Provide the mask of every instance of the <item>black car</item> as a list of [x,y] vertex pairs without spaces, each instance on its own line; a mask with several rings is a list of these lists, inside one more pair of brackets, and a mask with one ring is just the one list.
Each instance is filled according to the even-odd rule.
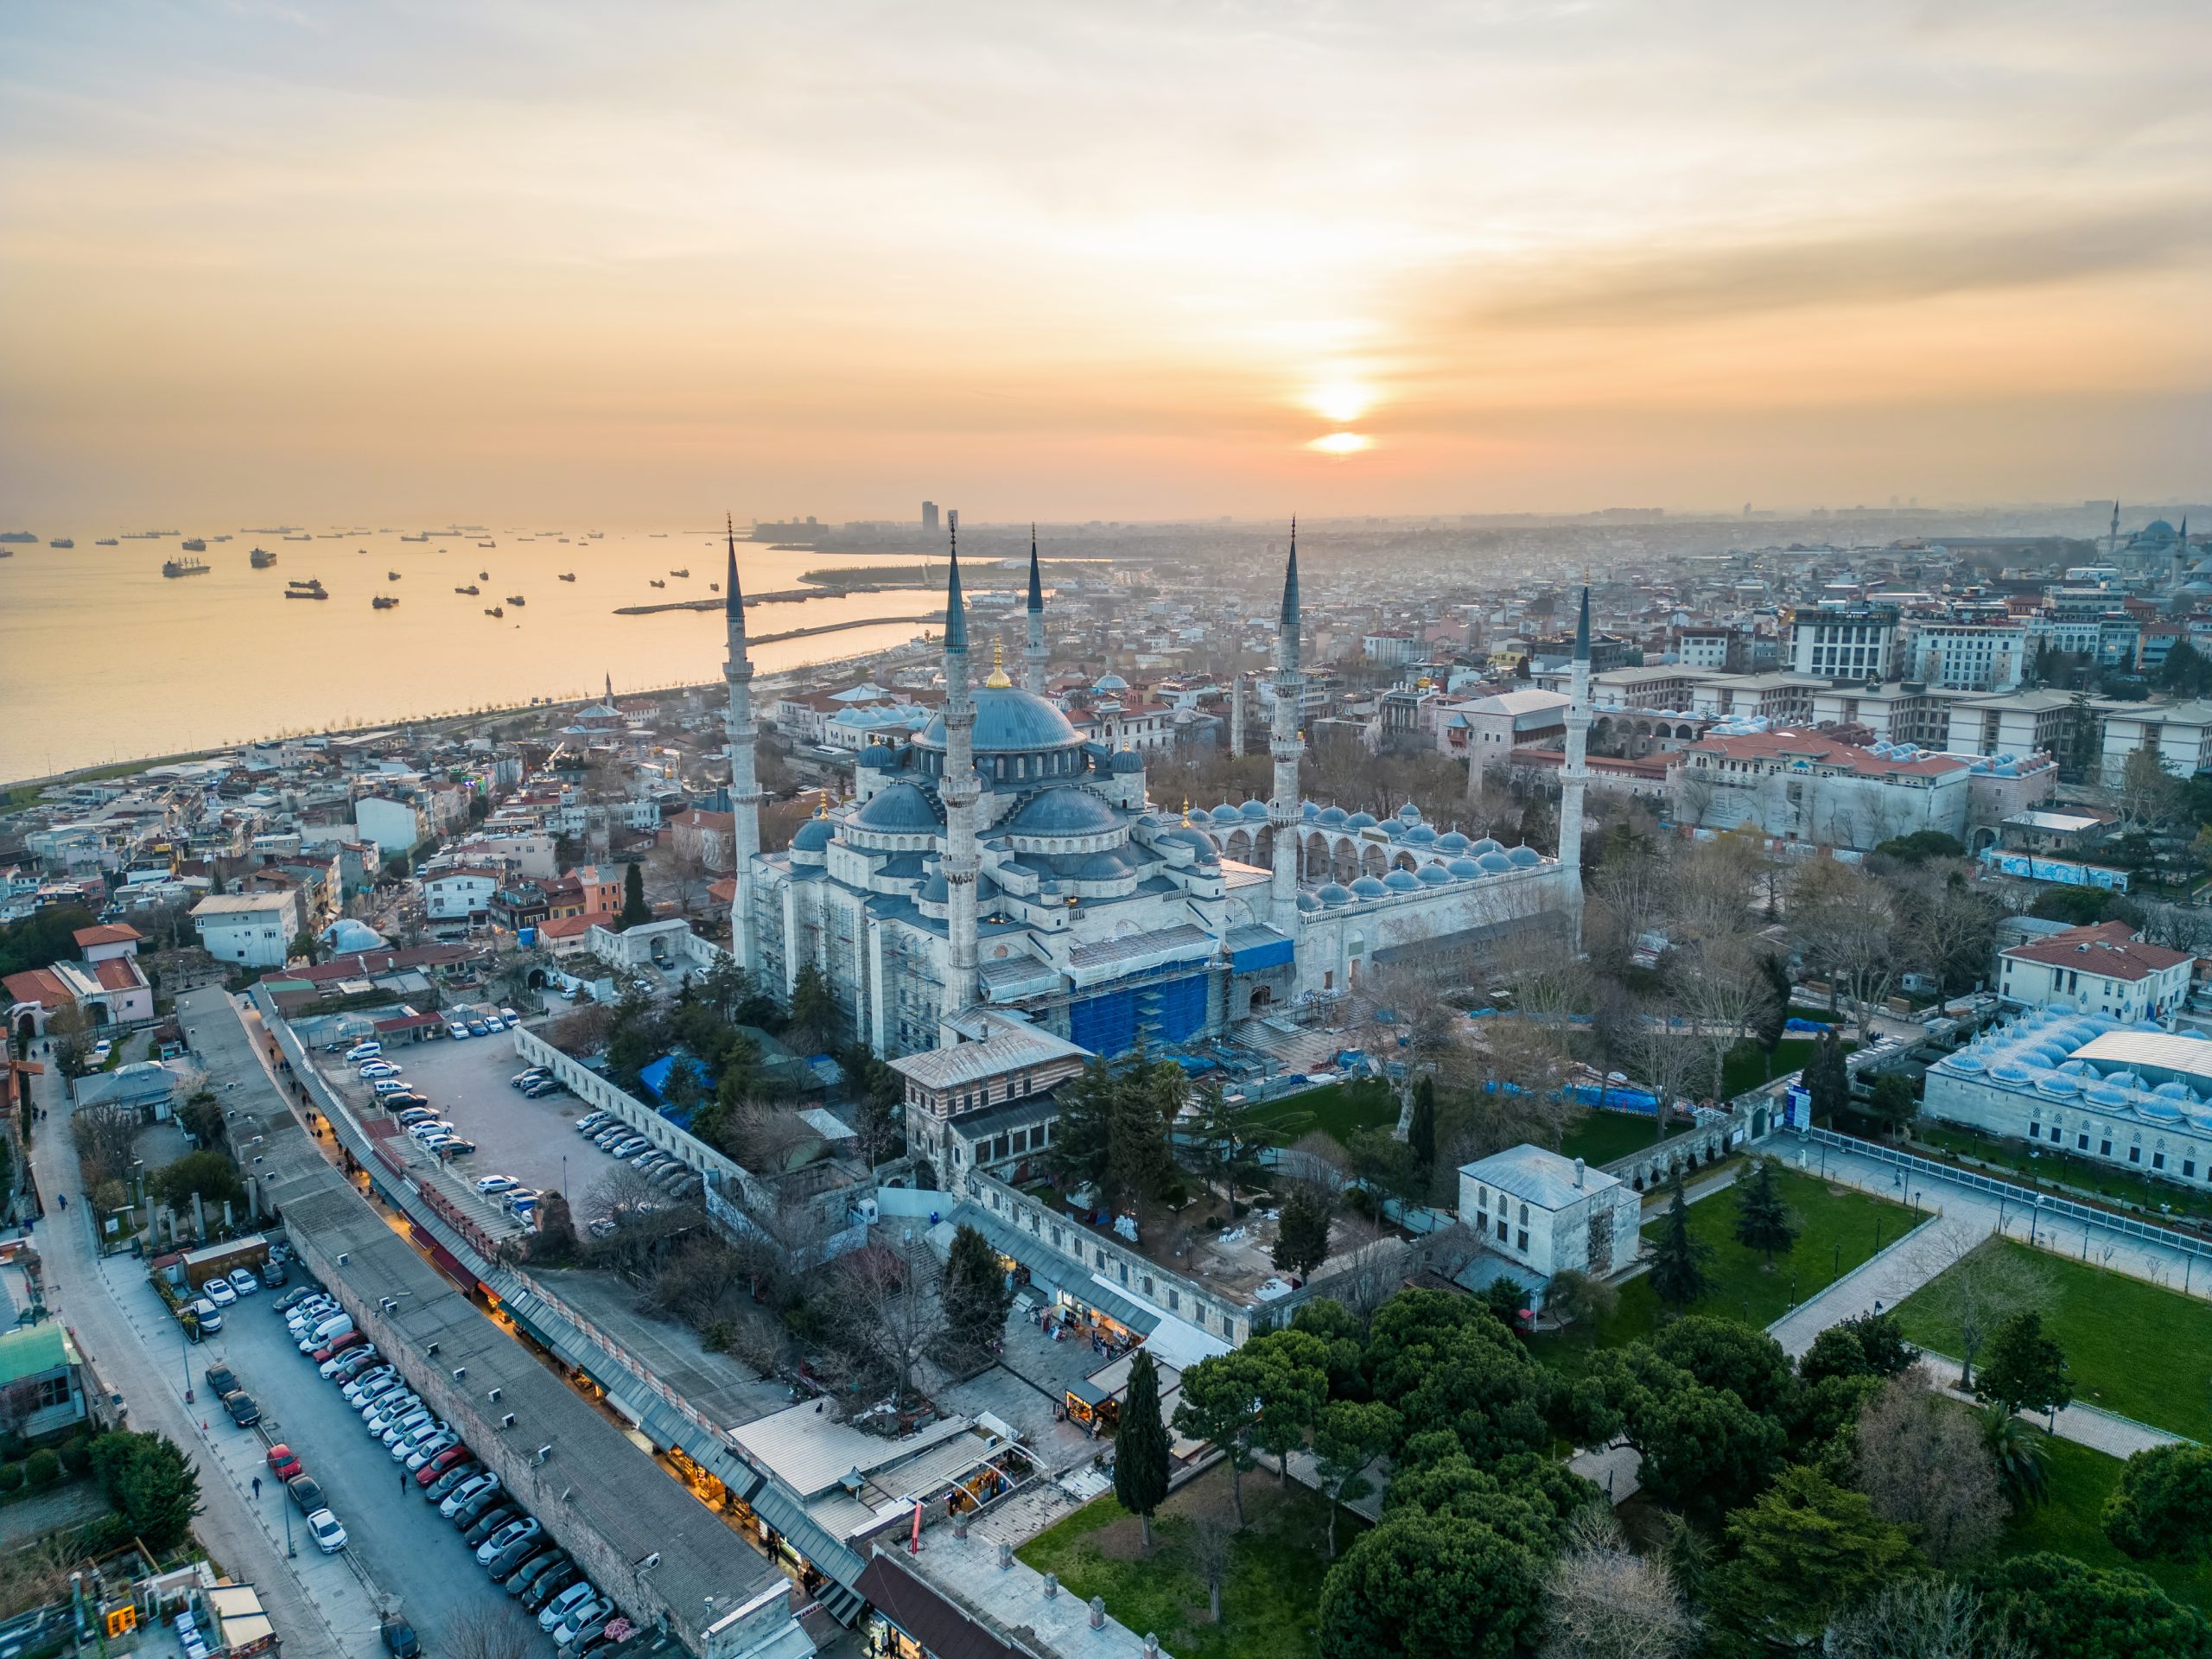
[[524,1611],[535,1613],[562,1591],[570,1586],[583,1576],[580,1565],[570,1560],[542,1573],[531,1582],[518,1599]]
[[507,1575],[504,1586],[510,1597],[519,1597],[542,1576],[569,1562],[571,1559],[565,1550],[556,1547],[531,1558]]
[[235,1424],[242,1427],[251,1427],[261,1421],[261,1411],[252,1396],[243,1390],[236,1389],[222,1396],[223,1406]]
[[516,1541],[493,1558],[486,1566],[487,1576],[496,1582],[501,1582],[531,1560],[550,1552],[552,1547],[550,1541],[542,1532],[529,1538]]
[[318,1483],[310,1477],[302,1473],[286,1483],[287,1490],[292,1501],[305,1516],[325,1507],[324,1494]]
[[404,1620],[395,1617],[383,1618],[380,1624],[380,1637],[385,1650],[395,1659],[417,1659],[420,1650],[418,1637],[411,1626]]
[[265,1288],[274,1289],[286,1284],[288,1275],[283,1264],[272,1256],[263,1264],[259,1274],[262,1283]]
[[448,1516],[455,1532],[466,1532],[483,1518],[486,1513],[496,1504],[513,1503],[503,1484],[478,1493]]
[[464,1541],[472,1551],[509,1522],[521,1518],[520,1512],[510,1504],[488,1510],[464,1533]]
[[484,1471],[481,1464],[472,1459],[465,1459],[445,1471],[425,1489],[424,1497],[433,1503],[441,1503],[457,1488]]
[[205,1379],[211,1391],[220,1400],[239,1389],[241,1385],[236,1376],[226,1365],[214,1364],[207,1367],[204,1373]]

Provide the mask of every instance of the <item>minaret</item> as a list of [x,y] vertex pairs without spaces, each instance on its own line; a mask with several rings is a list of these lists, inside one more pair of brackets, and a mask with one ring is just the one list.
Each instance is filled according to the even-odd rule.
[[1244,688],[1244,674],[1232,664],[1230,695],[1230,753],[1233,758],[1243,758],[1246,753]]
[[1043,603],[1035,530],[1033,523],[1031,555],[1028,578],[1024,686],[1027,690],[1039,696],[1045,695],[1048,651],[1045,637]]
[[1568,910],[1575,945],[1580,948],[1582,919],[1581,855],[1586,772],[1586,737],[1591,721],[1589,700],[1590,658],[1590,589],[1583,588],[1571,671],[1569,706],[1565,716],[1566,739],[1558,842],[1558,861],[1567,872]]
[[727,524],[728,560],[725,588],[727,657],[725,674],[728,695],[727,723],[731,772],[730,793],[734,872],[731,951],[739,965],[749,972],[757,969],[759,961],[754,903],[754,864],[760,847],[759,809],[762,795],[758,785],[755,752],[757,728],[753,712],[750,689],[754,671],[748,658],[742,600],[734,552],[734,522]]
[[1278,924],[1295,918],[1300,816],[1299,763],[1302,747],[1300,734],[1300,594],[1294,518],[1279,626],[1273,721],[1269,749],[1273,762],[1273,794],[1268,807],[1273,844],[1272,908]]
[[966,1010],[973,998],[976,968],[978,852],[973,814],[982,790],[973,766],[972,734],[976,715],[969,685],[967,626],[957,562],[957,524],[952,530],[944,644],[945,761],[938,793],[947,814],[946,843],[939,866],[948,885],[949,963],[942,1000],[944,1046],[957,1042],[949,1021]]
[[[613,696],[611,682],[611,671],[605,677],[605,704],[611,709],[613,705]],[[733,522],[733,536],[734,534],[734,520]]]

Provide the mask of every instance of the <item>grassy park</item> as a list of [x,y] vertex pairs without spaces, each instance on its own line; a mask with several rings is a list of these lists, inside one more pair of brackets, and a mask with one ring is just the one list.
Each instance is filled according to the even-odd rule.
[[[1592,1109],[1564,1131],[1558,1151],[1565,1157],[1583,1159],[1592,1167],[1599,1167],[1657,1144],[1656,1128],[1650,1115]],[[1684,1133],[1687,1126],[1669,1125],[1669,1135]]]
[[[1908,1231],[1915,1223],[1910,1208],[1777,1166],[1776,1185],[1801,1230],[1794,1249],[1768,1271],[1762,1254],[1736,1243],[1732,1235],[1737,1207],[1731,1188],[1690,1205],[1689,1223],[1693,1236],[1713,1247],[1707,1266],[1713,1287],[1687,1311],[1764,1327]],[[1573,1372],[1592,1347],[1621,1345],[1652,1335],[1665,1311],[1645,1274],[1623,1283],[1613,1311],[1598,1320],[1593,1332],[1548,1333],[1535,1339],[1535,1350],[1543,1358]],[[1647,1240],[1665,1223],[1662,1211],[1643,1227]]]
[[[2200,1441],[2212,1439],[2212,1307],[2202,1300],[2009,1240],[1994,1240],[1980,1248],[2009,1252],[2044,1285],[2035,1301],[2048,1332],[2060,1343],[2069,1357],[2075,1399]],[[1961,1348],[1955,1321],[1946,1316],[1943,1275],[1899,1305],[1897,1312],[1908,1337],[1925,1347],[1955,1357]]]
[[[1243,1483],[1247,1526],[1233,1534],[1218,1626],[1211,1620],[1208,1592],[1194,1552],[1202,1529],[1234,1526],[1228,1472],[1218,1465],[1170,1496],[1155,1517],[1154,1551],[1143,1554],[1139,1524],[1109,1493],[1019,1547],[1020,1559],[1037,1571],[1056,1573],[1065,1590],[1079,1598],[1102,1597],[1109,1614],[1135,1632],[1153,1632],[1177,1659],[1303,1659],[1318,1654],[1318,1605],[1325,1567],[1327,1503],[1319,1494],[1294,1483],[1285,1489],[1264,1469],[1248,1472]],[[1364,1524],[1348,1512],[1338,1516],[1338,1544],[1340,1553]]]
[[2164,1561],[2136,1561],[2118,1550],[2103,1534],[2101,1517],[2105,1501],[2118,1484],[2123,1466],[2121,1461],[2096,1450],[2069,1441],[2045,1439],[2047,1499],[2015,1515],[2004,1535],[2003,1550],[2007,1555],[2050,1551],[2071,1556],[2100,1568],[2120,1568],[2140,1573],[2154,1580],[2173,1598],[2202,1609],[2212,1610],[2212,1575],[2203,1567]]
[[1262,1123],[1302,1118],[1311,1120],[1297,1131],[1300,1134],[1319,1130],[1345,1144],[1359,1129],[1392,1127],[1398,1120],[1400,1106],[1387,1082],[1370,1078],[1327,1084],[1286,1096],[1259,1109],[1254,1116]]

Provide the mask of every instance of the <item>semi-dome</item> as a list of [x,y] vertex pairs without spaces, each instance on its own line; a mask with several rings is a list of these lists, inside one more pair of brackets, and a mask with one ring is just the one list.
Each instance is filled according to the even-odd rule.
[[1414,874],[1402,868],[1391,870],[1383,879],[1383,885],[1391,891],[1409,892],[1416,890],[1419,885]]
[[925,882],[918,897],[920,903],[942,905],[949,902],[949,884],[947,879],[940,873],[931,875]]
[[1516,868],[1533,868],[1541,863],[1541,855],[1534,849],[1522,845],[1512,849],[1505,855]]
[[1085,836],[1110,833],[1120,827],[1120,817],[1108,803],[1082,787],[1070,786],[1043,790],[998,827],[999,833],[1036,837]]
[[[973,690],[976,721],[970,742],[976,753],[1031,753],[1055,751],[1081,747],[1084,741],[1058,708],[1042,697],[1015,686],[986,685]],[[947,747],[942,714],[933,718],[915,741],[923,748],[942,751]]]
[[927,796],[913,784],[893,783],[871,797],[854,820],[859,828],[886,833],[937,833],[940,823]]
[[1450,885],[1452,875],[1442,867],[1433,863],[1425,864],[1415,873],[1416,879],[1422,886],[1433,887]]
[[1388,890],[1381,880],[1370,875],[1358,877],[1351,886],[1351,892],[1356,898],[1369,899],[1384,897]]
[[1248,798],[1241,804],[1239,810],[1243,817],[1249,821],[1265,821],[1268,817],[1268,807],[1266,801],[1256,798]]
[[1094,853],[1084,858],[1076,871],[1077,879],[1093,881],[1118,880],[1131,873],[1131,867],[1122,855],[1116,851],[1106,850]]
[[809,819],[794,833],[790,845],[793,852],[820,853],[825,850],[834,838],[837,826],[834,821],[825,817],[816,817]]
[[1331,882],[1319,888],[1316,896],[1322,906],[1333,908],[1351,903],[1353,895],[1348,889],[1338,883]]

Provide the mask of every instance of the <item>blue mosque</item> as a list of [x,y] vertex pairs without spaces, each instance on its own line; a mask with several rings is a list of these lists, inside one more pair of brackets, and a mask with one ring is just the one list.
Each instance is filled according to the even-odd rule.
[[733,537],[726,585],[728,719],[737,861],[731,950],[742,965],[787,992],[805,964],[817,967],[869,1046],[887,1057],[948,1046],[982,1033],[983,1011],[1014,1016],[1096,1054],[1199,1040],[1302,999],[1348,993],[1379,967],[1550,916],[1580,930],[1584,740],[1589,722],[1586,594],[1573,671],[1558,858],[1434,829],[1410,805],[1387,820],[1299,798],[1300,599],[1294,528],[1282,594],[1275,671],[1272,798],[1193,811],[1152,804],[1141,756],[1086,740],[1044,691],[1047,652],[1037,556],[1032,549],[1020,684],[999,664],[974,683],[956,543],[948,577],[943,640],[945,706],[923,729],[861,750],[852,802],[805,822],[783,853],[761,853],[750,664]]

